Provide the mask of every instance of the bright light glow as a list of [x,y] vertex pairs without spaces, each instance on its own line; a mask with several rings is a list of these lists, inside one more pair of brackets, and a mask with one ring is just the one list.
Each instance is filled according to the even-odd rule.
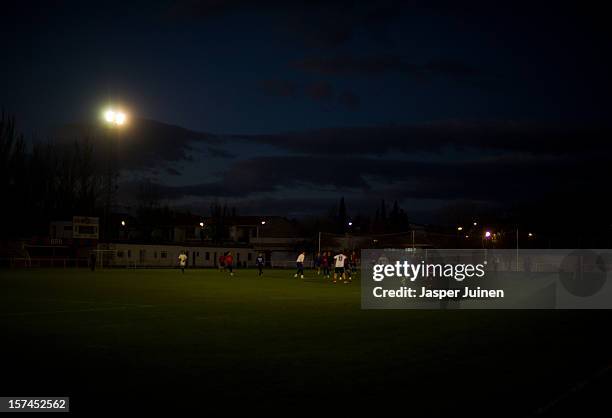
[[465,235],[465,238],[468,239],[469,237],[469,235]]
[[109,109],[104,112],[104,118],[106,122],[116,125],[121,125],[125,124],[127,119],[127,115],[124,113],[120,111],[116,111],[112,109]]
[[265,225],[266,223],[266,221],[261,221],[261,225]]
[[460,226],[458,227],[457,228],[458,231],[462,231],[463,229],[464,228]]
[[204,222],[201,222],[199,223],[200,227],[204,227]]
[[473,226],[477,226],[477,222],[475,222],[474,221]]
[[529,238],[530,237],[533,237],[533,234],[532,233],[528,233]]
[[348,226],[352,226],[354,224],[352,222],[348,222]]
[[485,234],[485,238],[489,238],[491,237],[491,233],[490,231],[486,231]]
[[121,222],[122,227],[123,226],[127,225],[126,224],[126,223],[123,219]]
[[126,119],[126,115],[124,113],[120,112],[118,112],[115,116],[115,123],[119,125],[123,125],[124,124]]

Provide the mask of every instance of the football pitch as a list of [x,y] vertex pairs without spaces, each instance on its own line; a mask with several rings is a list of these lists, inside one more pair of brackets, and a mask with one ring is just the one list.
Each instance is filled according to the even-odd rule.
[[238,270],[233,278],[216,270],[146,270],[25,269],[0,271],[1,396],[70,396],[72,411],[150,410],[196,408],[204,411],[213,407],[263,409],[286,407],[295,412],[314,408],[418,412],[422,415],[449,413],[531,416],[539,412],[551,415],[603,401],[609,387],[612,345],[609,333],[611,315],[606,311],[458,311],[360,310],[360,283],[334,284],[307,270],[305,280],[294,279],[292,270],[267,270],[261,279],[254,270]]

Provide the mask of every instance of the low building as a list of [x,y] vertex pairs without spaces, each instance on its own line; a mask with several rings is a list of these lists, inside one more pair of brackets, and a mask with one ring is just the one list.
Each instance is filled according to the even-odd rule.
[[228,252],[232,253],[234,267],[239,268],[254,267],[257,254],[252,248],[227,246],[219,247],[201,245],[174,245],[126,243],[111,243],[107,244],[99,244],[97,250],[97,262],[107,267],[147,267],[170,268],[178,266],[178,256],[183,252],[188,256],[187,265],[191,268],[209,268],[218,266],[219,257]]

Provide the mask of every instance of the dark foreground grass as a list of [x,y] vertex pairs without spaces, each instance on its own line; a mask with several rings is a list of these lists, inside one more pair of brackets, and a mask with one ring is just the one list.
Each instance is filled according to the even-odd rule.
[[408,414],[433,415],[452,412],[470,416],[530,416],[542,408],[551,415],[571,407],[584,412],[584,401],[596,402],[611,381],[604,371],[611,359],[609,312],[527,311],[361,311],[359,283],[333,285],[315,276],[301,282],[287,270],[268,271],[261,280],[253,270],[238,271],[234,279],[213,270],[189,270],[182,276],[178,270],[0,270],[0,320],[2,364],[0,396],[71,396],[72,410],[90,412],[126,408],[134,410],[197,409],[204,411],[217,407],[295,413],[307,410],[331,411],[337,408],[348,411],[398,408]]

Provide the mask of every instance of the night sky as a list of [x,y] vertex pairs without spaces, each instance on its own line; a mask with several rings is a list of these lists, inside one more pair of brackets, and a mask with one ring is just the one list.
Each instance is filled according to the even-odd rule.
[[477,205],[511,208],[520,203],[599,193],[597,183],[608,174],[610,163],[610,31],[605,12],[593,6],[578,9],[553,3],[543,5],[490,2],[321,2],[171,1],[131,3],[46,2],[4,6],[0,15],[3,57],[0,69],[0,106],[16,116],[18,127],[30,141],[52,136],[71,137],[100,129],[100,111],[109,103],[127,110],[131,118],[121,135],[122,188],[124,199],[142,178],[160,184],[168,204],[200,210],[214,200],[238,206],[240,212],[300,216],[327,212],[343,195],[352,213],[371,210],[382,199],[397,200],[418,220],[432,220],[431,214],[450,206]]

